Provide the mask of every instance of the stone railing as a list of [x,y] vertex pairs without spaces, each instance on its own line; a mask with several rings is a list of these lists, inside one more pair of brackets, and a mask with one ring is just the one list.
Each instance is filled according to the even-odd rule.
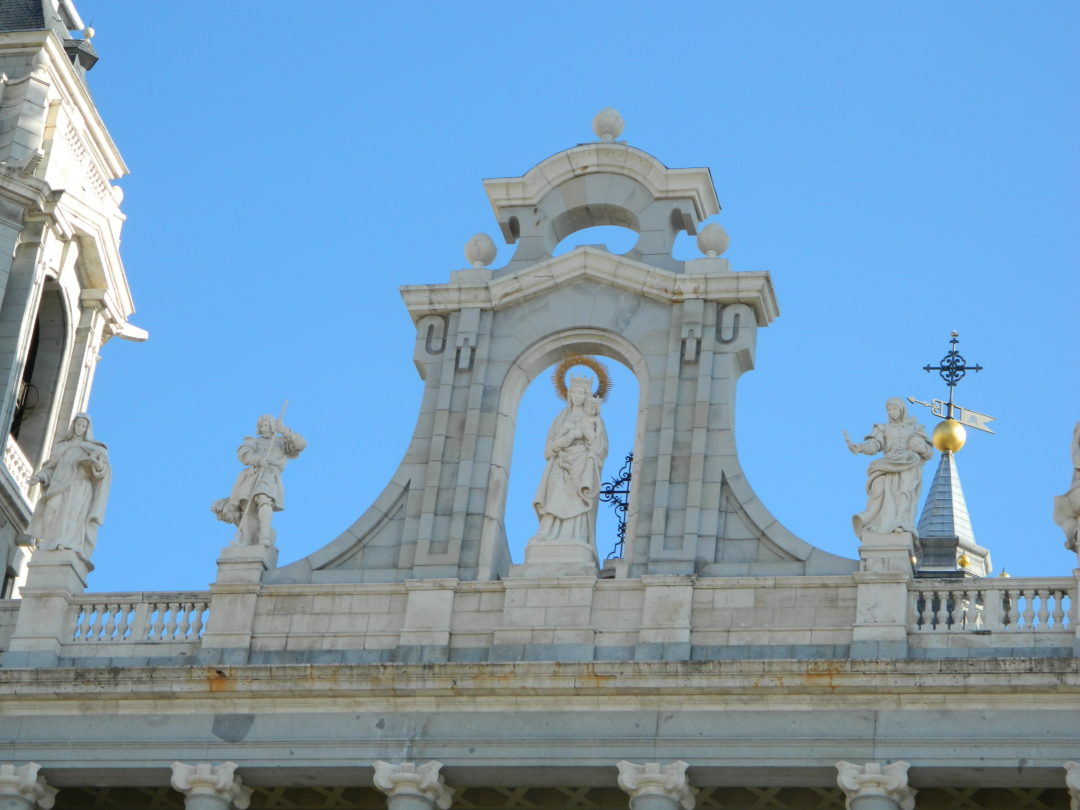
[[4,465],[24,495],[29,499],[30,479],[34,473],[33,467],[19,446],[16,439],[9,434],[4,445],[3,454]]
[[94,594],[77,598],[71,606],[68,625],[72,630],[66,642],[81,644],[136,643],[199,643],[207,624],[209,611],[209,594],[204,592],[178,592],[145,594]]
[[1071,578],[993,578],[952,582],[919,580],[912,583],[909,595],[909,631],[916,634],[932,632],[941,633],[1071,633],[1075,619],[1074,611],[1076,582]]

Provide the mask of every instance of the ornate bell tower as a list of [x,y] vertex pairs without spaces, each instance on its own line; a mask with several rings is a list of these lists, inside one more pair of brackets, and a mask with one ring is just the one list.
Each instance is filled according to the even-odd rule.
[[0,470],[0,571],[3,575],[2,599],[15,594],[27,553],[23,534],[38,493],[27,481],[49,451],[57,432],[70,423],[73,414],[86,409],[101,345],[112,336],[145,341],[147,333],[127,322],[134,309],[118,248],[124,216],[119,207],[123,192],[110,183],[126,173],[126,168],[95,107],[86,85],[86,74],[98,59],[91,41],[93,31],[85,27],[71,0],[22,0],[0,6],[0,438],[4,458]]

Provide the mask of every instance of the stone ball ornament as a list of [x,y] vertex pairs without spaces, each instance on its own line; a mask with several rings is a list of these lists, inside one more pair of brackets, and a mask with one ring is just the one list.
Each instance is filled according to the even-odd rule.
[[483,268],[487,266],[495,259],[497,252],[496,246],[490,236],[485,233],[478,233],[468,240],[463,251],[467,260],[473,267]]
[[593,131],[601,140],[611,142],[620,136],[624,128],[624,121],[620,113],[614,107],[606,107],[596,114],[592,122]]
[[941,452],[958,452],[966,442],[966,429],[957,420],[947,419],[942,421],[934,428],[931,439],[934,446]]
[[707,257],[716,257],[722,255],[729,246],[730,239],[723,227],[715,223],[708,223],[699,233],[697,237],[697,245],[700,251]]

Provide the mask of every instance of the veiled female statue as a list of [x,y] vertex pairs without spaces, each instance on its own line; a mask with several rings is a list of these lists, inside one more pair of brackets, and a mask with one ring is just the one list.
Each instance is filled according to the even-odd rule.
[[847,446],[852,453],[872,455],[880,452],[883,456],[869,464],[867,483],[868,504],[866,509],[852,518],[855,534],[861,539],[865,533],[886,534],[903,531],[915,533],[915,517],[921,485],[922,465],[933,455],[933,447],[922,426],[913,417],[909,419],[903,399],[891,397],[886,404],[889,422],[875,425],[862,443],[854,443],[847,438]]
[[88,560],[94,549],[98,528],[102,525],[111,481],[111,472],[106,445],[94,439],[90,417],[87,413],[77,413],[66,435],[54,445],[51,455],[29,482],[41,484],[42,490],[27,531],[33,537],[41,541],[39,549],[72,549]]
[[546,466],[534,500],[534,506],[539,519],[539,530],[529,544],[540,543],[580,544],[587,547],[595,560],[595,524],[602,467],[608,451],[608,438],[600,413],[601,399],[592,395],[590,378],[573,377],[566,395],[567,405],[556,417],[549,430],[545,447]]

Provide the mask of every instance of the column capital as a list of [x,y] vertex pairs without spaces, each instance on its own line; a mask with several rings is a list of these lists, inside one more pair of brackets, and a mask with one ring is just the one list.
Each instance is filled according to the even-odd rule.
[[868,763],[860,765],[844,761],[835,763],[838,773],[837,784],[844,791],[846,798],[846,807],[851,810],[855,800],[870,797],[887,799],[893,802],[898,810],[915,810],[915,791],[908,786],[908,763],[899,761],[884,765],[877,763]]
[[686,772],[689,764],[681,760],[662,765],[656,762],[639,764],[623,760],[616,763],[619,772],[618,785],[622,790],[630,795],[632,801],[642,796],[656,796],[665,798],[687,810],[693,810],[696,803],[696,791],[690,784]]
[[58,790],[48,785],[44,777],[39,775],[40,765],[36,763],[29,763],[18,766],[8,763],[0,764],[0,797],[15,798],[24,802],[29,809],[36,805],[44,810],[53,808]]
[[218,765],[208,763],[188,764],[175,761],[172,765],[171,783],[173,788],[182,793],[188,798],[205,796],[215,798],[225,802],[227,806],[233,805],[240,810],[248,810],[252,789],[243,785],[241,778],[234,774],[238,764],[231,762],[225,762]]
[[452,802],[453,792],[445,783],[440,771],[443,764],[434,760],[419,765],[413,762],[405,762],[395,764],[377,760],[374,764],[374,783],[377,788],[391,798],[403,795],[418,797],[441,810],[448,810]]
[[1069,792],[1071,810],[1080,810],[1080,763],[1071,761],[1063,763],[1066,771],[1066,786]]

